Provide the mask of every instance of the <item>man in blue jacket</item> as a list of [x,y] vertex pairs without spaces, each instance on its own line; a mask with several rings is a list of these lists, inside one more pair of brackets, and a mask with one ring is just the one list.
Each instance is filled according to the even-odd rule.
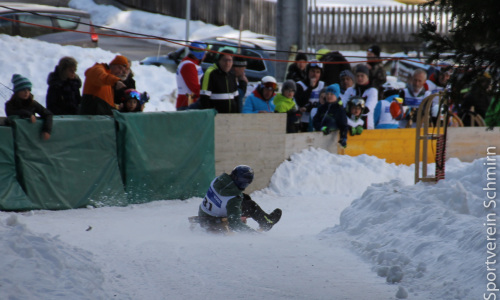
[[246,98],[243,109],[242,113],[274,113],[275,109],[275,106],[273,102],[274,97],[277,90],[277,83],[275,78],[271,76],[266,76],[262,78],[261,82],[255,90]]

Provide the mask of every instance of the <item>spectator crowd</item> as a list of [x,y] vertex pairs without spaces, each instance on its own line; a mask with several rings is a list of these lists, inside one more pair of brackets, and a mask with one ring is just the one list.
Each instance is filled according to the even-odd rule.
[[[195,109],[214,109],[219,113],[286,113],[286,133],[321,131],[325,135],[338,130],[340,146],[346,147],[348,135],[361,135],[363,130],[414,127],[418,108],[426,97],[444,90],[452,91],[449,80],[454,68],[448,64],[426,69],[414,69],[407,82],[399,82],[394,76],[388,76],[382,64],[380,46],[372,45],[366,51],[366,62],[352,66],[340,52],[321,48],[311,60],[309,54],[300,51],[296,53],[295,61],[288,66],[285,81],[281,84],[272,76],[264,76],[252,92],[247,93],[248,81],[245,75],[247,60],[227,48],[219,53],[214,64],[204,71],[201,66],[209,45],[196,41],[191,43],[184,59],[179,63],[176,74],[177,89],[176,110],[181,111]],[[98,63],[86,70],[83,83],[76,73],[78,63],[73,57],[63,57],[47,78],[46,108],[32,98],[30,80],[17,73],[12,76],[13,95],[5,105],[6,116],[18,116],[35,122],[37,114],[44,120],[42,139],[50,139],[53,115],[113,115],[113,110],[130,113],[142,112],[149,99],[147,92],[137,92],[130,61],[122,55],[118,55],[108,63]],[[477,79],[470,88],[460,90],[450,110],[465,119],[479,116],[487,121],[487,126],[499,126],[498,113],[490,95],[491,79],[486,72],[483,77]],[[432,108],[432,122],[437,122],[441,113],[436,96]]]

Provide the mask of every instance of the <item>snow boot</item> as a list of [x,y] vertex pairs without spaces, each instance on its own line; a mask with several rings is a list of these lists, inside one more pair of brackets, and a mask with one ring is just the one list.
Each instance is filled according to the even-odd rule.
[[264,217],[265,219],[265,221],[264,222],[260,222],[260,230],[263,231],[269,231],[280,219],[282,215],[282,210],[278,208],[277,208],[270,214]]

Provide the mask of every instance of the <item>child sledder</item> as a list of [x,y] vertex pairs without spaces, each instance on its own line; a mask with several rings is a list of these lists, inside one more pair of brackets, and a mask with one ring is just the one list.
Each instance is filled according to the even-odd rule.
[[[230,234],[234,232],[245,232],[252,233],[268,231],[280,220],[282,213],[281,209],[277,208],[272,213],[268,214],[248,195],[243,193],[246,187],[253,181],[254,175],[253,169],[245,165],[239,165],[232,170],[231,174],[224,173],[213,180],[199,208],[198,217],[189,217],[189,221],[193,224],[199,223],[201,227],[212,233]],[[257,231],[246,224],[246,218],[253,218],[259,225]]]

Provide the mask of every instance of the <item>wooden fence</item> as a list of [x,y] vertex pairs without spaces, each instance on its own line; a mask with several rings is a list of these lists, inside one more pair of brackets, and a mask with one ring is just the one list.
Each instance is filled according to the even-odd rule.
[[378,43],[380,44],[401,43],[413,43],[417,41],[416,37],[412,34],[418,33],[420,27],[420,22],[429,19],[437,24],[437,31],[441,33],[446,33],[452,28],[450,22],[450,15],[440,12],[436,9],[429,7],[424,7],[414,5],[385,7],[322,7],[310,8],[308,12],[309,31],[308,38],[309,45],[325,44],[330,45]]
[[[445,33],[450,30],[450,16],[431,7],[423,7],[415,5],[402,6],[342,7],[310,7],[307,13],[308,17],[307,40],[309,45],[314,46],[319,44],[332,45],[342,45],[376,43],[381,44],[395,44],[414,43],[418,40],[411,34],[417,33],[419,29],[419,22],[429,19],[435,22],[438,26],[438,32]],[[241,17],[243,16],[242,29],[258,33],[275,36],[276,30],[276,11],[277,3],[260,0],[191,0],[191,19],[217,25],[228,25],[236,29],[240,28]],[[182,18],[186,17],[186,1],[146,0],[119,0],[122,4],[151,12]]]

